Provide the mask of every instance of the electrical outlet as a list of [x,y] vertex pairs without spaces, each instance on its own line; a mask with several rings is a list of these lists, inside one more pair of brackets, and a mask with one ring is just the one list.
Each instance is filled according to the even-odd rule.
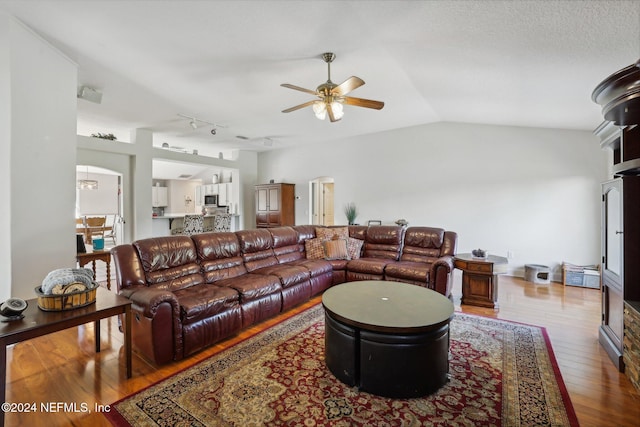
[[513,251],[509,250],[507,252],[507,257],[508,259],[512,259],[514,256],[514,255]]

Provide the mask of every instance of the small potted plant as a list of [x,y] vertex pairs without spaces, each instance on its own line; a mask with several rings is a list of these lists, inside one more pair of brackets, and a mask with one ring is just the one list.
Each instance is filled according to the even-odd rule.
[[118,139],[111,133],[107,134],[99,133],[93,133],[95,134],[91,134],[91,137],[109,140],[111,140],[113,141]]
[[348,221],[349,226],[350,225],[355,225],[355,220],[358,214],[358,212],[355,203],[351,202],[347,204],[346,204],[344,208],[344,211]]

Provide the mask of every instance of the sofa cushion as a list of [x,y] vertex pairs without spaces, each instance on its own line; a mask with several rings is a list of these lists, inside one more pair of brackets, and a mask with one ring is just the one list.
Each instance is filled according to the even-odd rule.
[[333,270],[331,262],[325,260],[305,259],[301,259],[288,263],[291,265],[295,265],[304,267],[309,270],[311,277],[314,277],[332,272]]
[[239,305],[239,294],[235,289],[206,284],[202,284],[174,291],[174,293],[180,305],[181,316],[183,324],[189,324],[204,318],[208,318],[229,310],[234,307]]
[[316,227],[313,225],[297,225],[291,227],[298,235],[298,242],[301,243],[309,239],[316,238],[315,229]]
[[400,226],[380,226],[372,226],[367,229],[365,241],[363,257],[368,258],[382,258],[396,261],[399,260],[404,228]]
[[354,272],[372,274],[379,275],[383,275],[386,265],[392,262],[391,260],[379,258],[361,258],[356,260],[352,260],[347,263],[347,270]]
[[198,256],[206,283],[211,283],[223,279],[236,277],[247,273],[242,257],[240,255],[240,247],[235,233],[227,232],[219,232],[215,233],[205,233],[191,236],[196,246]]
[[308,282],[310,278],[310,273],[308,269],[300,266],[285,264],[279,264],[258,269],[251,272],[254,274],[259,274],[275,276],[279,279],[282,286],[284,288],[290,287],[306,281]]
[[349,256],[347,248],[347,240],[343,238],[339,238],[337,239],[324,241],[323,244],[324,249],[325,259],[329,260],[340,259],[349,259]]
[[240,295],[240,303],[257,300],[271,294],[280,294],[282,288],[279,279],[275,276],[249,273],[244,275],[233,278],[219,280],[213,285],[224,287],[228,287],[237,291]]
[[359,259],[361,256],[362,248],[365,241],[350,237],[347,240],[347,248],[349,259]]
[[305,246],[306,258],[311,260],[320,259],[324,259],[325,257],[323,242],[320,238],[313,238],[315,239],[310,239],[305,242]]
[[345,239],[349,237],[349,231],[348,227],[316,227],[316,236],[322,240],[325,241],[329,240],[333,240],[341,238]]
[[198,263],[195,245],[189,236],[171,236],[143,239],[133,242],[145,274],[146,284],[152,286],[172,291],[204,283],[204,279],[200,271],[200,267]]
[[347,268],[348,263],[352,261],[348,260],[328,260],[328,261],[331,265],[334,272],[341,270],[346,270]]
[[388,264],[385,269],[385,278],[391,278],[424,283],[424,287],[429,283],[429,275],[431,267],[431,264],[421,262],[401,261]]
[[240,246],[241,253],[247,271],[251,272],[257,269],[278,264],[278,261],[273,251],[273,239],[271,234],[268,229],[252,229],[248,230],[241,230],[236,232]]
[[304,258],[304,248],[299,243],[299,238],[298,233],[293,228],[286,226],[281,227],[276,227],[268,229],[272,236],[273,241],[272,246],[274,254],[280,264],[287,263]]
[[444,240],[445,231],[441,228],[423,227],[411,227],[406,230],[404,244],[401,259],[402,261],[423,262],[431,263],[440,257]]

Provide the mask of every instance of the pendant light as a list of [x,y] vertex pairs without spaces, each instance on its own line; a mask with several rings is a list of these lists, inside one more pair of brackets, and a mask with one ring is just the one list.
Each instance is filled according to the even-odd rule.
[[84,190],[97,190],[98,188],[98,181],[89,179],[88,166],[86,168],[86,179],[81,179],[77,180],[77,189]]

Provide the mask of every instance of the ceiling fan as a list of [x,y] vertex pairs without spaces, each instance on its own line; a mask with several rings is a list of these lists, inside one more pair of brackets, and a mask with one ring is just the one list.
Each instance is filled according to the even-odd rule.
[[322,54],[322,59],[327,63],[328,73],[328,78],[326,82],[318,86],[315,91],[286,83],[280,85],[281,86],[317,96],[319,99],[310,101],[284,110],[281,112],[286,113],[310,106],[312,106],[317,119],[324,120],[328,113],[331,122],[335,122],[341,119],[344,115],[343,108],[343,104],[380,110],[384,107],[384,102],[346,96],[350,92],[365,84],[363,80],[355,76],[350,77],[338,85],[334,84],[331,80],[330,65],[336,57],[334,53],[329,52]]

